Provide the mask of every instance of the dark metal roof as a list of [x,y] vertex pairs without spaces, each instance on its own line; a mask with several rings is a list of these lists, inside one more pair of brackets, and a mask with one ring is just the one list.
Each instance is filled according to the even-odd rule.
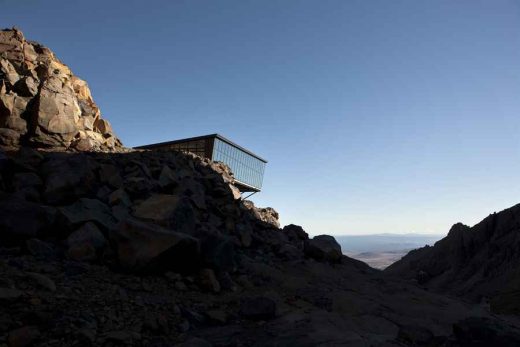
[[241,146],[224,137],[219,134],[215,133],[216,134],[211,134],[207,135],[188,138],[170,141],[163,142],[152,144],[140,146],[136,146],[135,148],[140,149],[148,149],[159,148],[164,146],[176,144],[185,142],[205,139],[210,138],[217,138],[242,151],[266,163],[268,161],[262,158]]
[[260,192],[261,190],[261,189],[245,183],[235,178],[234,183],[235,186],[242,192]]

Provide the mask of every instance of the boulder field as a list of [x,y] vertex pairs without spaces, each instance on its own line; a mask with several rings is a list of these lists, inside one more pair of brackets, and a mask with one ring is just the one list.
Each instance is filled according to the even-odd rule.
[[[173,152],[82,153],[50,152],[21,148],[0,160],[0,342],[12,346],[173,346],[467,346],[474,342],[520,341],[516,321],[492,315],[486,305],[473,305],[419,288],[414,282],[390,277],[342,254],[341,249],[333,237],[323,235],[312,238],[299,226],[291,225],[280,228],[273,209],[263,209],[241,200],[233,184],[233,177],[226,166],[187,153]],[[474,335],[484,329],[484,335]]]
[[0,346],[175,346],[180,347],[307,346],[516,346],[520,344],[520,322],[513,316],[494,315],[488,305],[471,303],[421,288],[415,279],[390,276],[342,254],[340,246],[332,236],[321,235],[310,238],[302,227],[291,224],[281,228],[276,210],[269,208],[259,208],[249,201],[243,201],[228,167],[188,153],[161,151],[137,151],[124,148],[100,113],[85,82],[79,79],[44,46],[27,40],[18,29],[0,31],[0,144],[5,151],[0,153]]

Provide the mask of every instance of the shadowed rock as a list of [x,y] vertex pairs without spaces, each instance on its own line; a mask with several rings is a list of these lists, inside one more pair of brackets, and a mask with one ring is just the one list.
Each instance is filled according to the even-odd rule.
[[116,229],[110,233],[111,239],[114,242],[121,267],[127,270],[142,272],[158,272],[170,270],[182,272],[191,272],[199,266],[200,256],[199,244],[198,240],[188,235],[176,232],[151,224],[129,218],[119,223]]
[[305,255],[309,257],[313,258],[319,261],[340,262],[342,255],[341,251],[341,247],[332,236],[326,235],[320,235],[306,241],[304,247]]

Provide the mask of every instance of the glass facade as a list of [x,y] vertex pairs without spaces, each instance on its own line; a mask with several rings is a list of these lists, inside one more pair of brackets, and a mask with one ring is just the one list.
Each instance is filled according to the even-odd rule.
[[216,161],[220,161],[228,165],[233,173],[236,180],[240,182],[260,190],[262,186],[263,177],[266,163],[247,153],[223,141],[218,138],[214,138],[213,153],[211,160]]
[[158,149],[190,152],[202,157],[208,158],[214,161],[219,161],[225,163],[232,171],[237,184],[235,185],[243,192],[261,191],[261,190],[266,161],[255,155],[247,150],[217,134],[212,134],[203,136],[153,144],[137,147],[143,149]]
[[199,139],[197,140],[189,141],[172,144],[168,145],[168,149],[169,148],[176,151],[191,152],[195,154],[204,157],[209,157],[208,144],[208,140],[211,141],[211,139]]

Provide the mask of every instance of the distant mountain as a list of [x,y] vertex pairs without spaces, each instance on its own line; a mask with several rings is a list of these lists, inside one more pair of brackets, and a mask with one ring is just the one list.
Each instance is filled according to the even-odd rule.
[[354,253],[369,252],[383,252],[401,250],[409,250],[425,246],[426,245],[432,245],[443,237],[443,235],[410,233],[408,234],[403,234],[381,233],[383,234],[359,235],[348,235],[336,236],[336,240],[340,243],[344,252]]
[[426,287],[439,292],[457,295],[475,302],[490,301],[491,308],[494,312],[503,313],[520,313],[520,246],[520,204],[500,212],[492,214],[471,228],[461,223],[453,225],[447,236],[431,247],[425,247],[412,251],[403,258],[384,271],[388,274],[407,279],[414,279]]
[[443,237],[443,235],[410,233],[406,234],[380,233],[382,234],[358,235],[348,235],[336,236],[336,240],[340,243],[343,253],[351,257],[362,261],[374,268],[383,269],[400,259],[410,251],[427,245],[432,245],[437,241]]

